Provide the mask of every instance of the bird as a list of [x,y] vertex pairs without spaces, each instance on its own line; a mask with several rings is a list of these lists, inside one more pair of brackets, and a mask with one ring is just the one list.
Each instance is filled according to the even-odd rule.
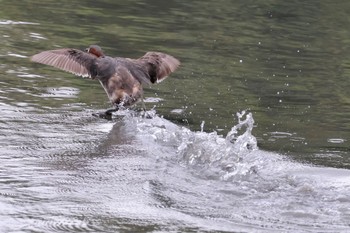
[[97,115],[103,118],[111,118],[113,112],[117,111],[122,107],[129,108],[141,100],[144,110],[145,106],[143,100],[143,86],[161,82],[177,69],[180,65],[180,61],[174,57],[165,53],[159,52],[149,52],[137,59],[118,57],[114,57],[106,56],[100,46],[96,45],[91,45],[83,51],[78,49],[70,48],[65,48],[43,51],[30,57],[30,61],[55,67],[61,70],[72,73],[77,76],[88,77],[94,80],[98,80],[104,89],[113,107]]

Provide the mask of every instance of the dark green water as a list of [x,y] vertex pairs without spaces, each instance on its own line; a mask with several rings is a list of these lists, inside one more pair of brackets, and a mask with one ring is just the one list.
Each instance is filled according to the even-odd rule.
[[[162,101],[146,103],[148,108],[155,107],[157,114],[178,125],[185,126],[194,131],[201,130],[200,125],[204,121],[204,131],[225,135],[237,122],[236,113],[246,109],[252,113],[255,121],[253,135],[257,138],[259,149],[275,153],[284,154],[287,158],[297,162],[336,168],[350,169],[350,58],[349,1],[272,1],[231,1],[227,0],[211,1],[106,1],[37,1],[24,0],[20,1],[1,1],[0,20],[0,95],[1,147],[9,160],[27,154],[35,157],[56,158],[67,154],[72,155],[77,151],[85,156],[97,159],[88,152],[97,145],[104,133],[89,127],[96,124],[96,119],[90,119],[91,112],[110,107],[106,95],[98,82],[77,78],[72,75],[43,65],[31,63],[28,57],[41,51],[64,47],[84,49],[91,44],[99,44],[108,55],[135,58],[141,56],[147,51],[161,51],[171,54],[181,61],[181,67],[165,81],[155,86],[146,88],[145,97],[159,97]],[[118,147],[119,138],[112,137],[104,146]],[[141,230],[172,229],[147,226],[151,228],[129,228]],[[190,226],[181,230],[199,230]],[[133,154],[133,150],[126,150],[125,154]],[[96,232],[104,228],[90,228]],[[101,217],[108,224],[115,224]],[[131,226],[140,224],[131,221]],[[106,123],[99,119],[98,124]],[[15,223],[9,220],[8,226]],[[74,132],[78,126],[83,128]],[[121,221],[125,226],[130,223]],[[76,231],[85,231],[77,227]],[[79,122],[80,115],[84,119]]]
[[[5,0],[1,16],[3,20],[24,21],[35,23],[31,25],[3,25],[1,29],[3,34],[1,53],[5,54],[11,52],[27,56],[40,51],[61,47],[85,48],[87,45],[96,43],[102,46],[108,55],[116,56],[137,57],[150,50],[160,50],[174,55],[182,61],[182,67],[166,82],[147,91],[148,96],[157,96],[165,100],[157,106],[157,111],[168,119],[179,121],[198,131],[201,122],[205,121],[205,130],[209,132],[213,130],[222,129],[224,135],[235,122],[233,115],[240,110],[249,109],[254,115],[256,125],[255,134],[259,140],[259,146],[264,149],[281,152],[312,163],[338,167],[349,167],[349,136],[350,132],[349,115],[350,101],[349,92],[350,62],[349,57],[350,33],[346,26],[349,21],[348,12],[350,5],[347,1],[294,1],[290,2],[270,1],[219,1],[213,2],[191,1],[153,1],[149,2],[137,1],[128,1],[121,3],[110,1],[61,2],[47,1],[38,4],[31,1],[10,2]],[[78,102],[99,107],[106,107],[106,99],[98,83],[75,79],[70,75],[49,68],[28,63],[28,59],[6,58],[5,64],[9,66],[20,65],[34,68],[36,73],[52,75],[52,83],[30,82],[27,86],[73,86],[80,89]],[[58,101],[47,102],[41,99],[35,100],[42,106],[56,106],[62,104]],[[184,113],[180,115],[170,114],[171,109],[185,109]],[[36,32],[46,39],[35,38]],[[53,79],[59,79],[62,84]],[[14,81],[7,75],[7,79]]]

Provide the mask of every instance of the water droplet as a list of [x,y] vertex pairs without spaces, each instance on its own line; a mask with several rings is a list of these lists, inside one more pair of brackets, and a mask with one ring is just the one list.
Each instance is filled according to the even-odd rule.
[[205,121],[202,121],[200,127],[201,128],[201,132],[203,132],[205,123]]

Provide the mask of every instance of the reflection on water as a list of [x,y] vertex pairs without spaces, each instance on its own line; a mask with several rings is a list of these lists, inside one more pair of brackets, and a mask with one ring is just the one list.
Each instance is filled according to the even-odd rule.
[[[349,32],[346,27],[350,5],[346,0],[336,4],[332,1],[284,2],[271,0],[258,3],[254,1],[237,2],[224,0],[215,2],[195,1],[86,1],[82,3],[67,1],[4,1],[0,20],[1,40],[0,89],[0,163],[0,232],[59,232],[214,231],[230,232],[234,231],[349,232],[349,172],[339,168],[349,168],[350,99],[348,93],[350,83]],[[146,89],[146,105],[158,114],[152,119],[144,119],[127,111],[121,113],[111,122],[92,117],[92,113],[110,106],[101,85],[93,80],[75,78],[69,74],[38,64],[30,63],[28,57],[40,51],[63,47],[83,48],[98,43],[107,53],[115,56],[138,57],[151,50],[167,52],[179,58],[183,64],[178,72],[161,84]],[[238,120],[235,115],[243,110],[249,110]]]

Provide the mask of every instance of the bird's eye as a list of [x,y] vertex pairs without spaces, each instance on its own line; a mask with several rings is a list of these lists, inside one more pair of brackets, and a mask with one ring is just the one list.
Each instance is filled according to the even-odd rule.
[[86,47],[85,52],[89,53],[89,48],[87,48]]

